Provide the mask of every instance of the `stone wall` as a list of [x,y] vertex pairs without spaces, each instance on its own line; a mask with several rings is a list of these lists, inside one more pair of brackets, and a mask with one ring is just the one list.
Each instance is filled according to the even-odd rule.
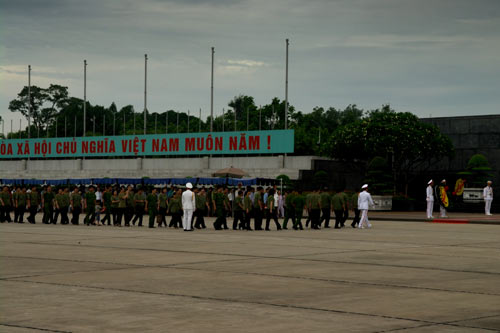
[[487,116],[470,116],[458,117],[424,118],[420,120],[436,125],[445,134],[451,139],[455,148],[456,154],[455,158],[451,160],[444,160],[432,169],[439,170],[460,171],[464,170],[471,156],[478,153],[485,155],[497,176],[500,169],[500,115],[489,115]]
[[250,177],[274,178],[282,174],[288,175],[291,179],[298,179],[302,170],[312,170],[313,161],[320,158],[313,156],[289,156],[279,155],[277,156],[228,157],[211,157],[167,158],[81,159],[69,159],[63,160],[51,159],[29,160],[0,160],[0,178],[26,178],[49,179],[82,178],[120,177],[127,178],[153,177],[157,178],[182,177],[209,177],[217,170],[232,166],[242,169],[248,173]]

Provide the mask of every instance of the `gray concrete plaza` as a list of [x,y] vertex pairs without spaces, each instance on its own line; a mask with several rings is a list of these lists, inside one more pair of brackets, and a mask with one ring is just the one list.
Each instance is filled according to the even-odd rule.
[[495,225],[464,225],[373,221],[374,228],[362,230],[353,228],[297,231],[215,231],[211,229],[193,232],[171,229],[96,227],[5,223],[0,225],[0,332],[32,332],[37,330],[51,332],[390,332],[488,332],[500,330],[500,227]]

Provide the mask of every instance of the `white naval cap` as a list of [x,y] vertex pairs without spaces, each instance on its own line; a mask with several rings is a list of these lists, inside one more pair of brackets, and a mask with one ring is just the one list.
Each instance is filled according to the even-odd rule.
[[430,184],[434,181],[432,179],[428,181],[428,184]]
[[361,188],[363,189],[368,188],[368,184],[364,184]]
[[488,180],[487,183],[492,183],[492,181],[490,180]]
[[440,182],[443,183],[447,181],[444,179]]
[[194,187],[193,186],[189,181],[187,184],[186,182],[186,188],[190,189]]

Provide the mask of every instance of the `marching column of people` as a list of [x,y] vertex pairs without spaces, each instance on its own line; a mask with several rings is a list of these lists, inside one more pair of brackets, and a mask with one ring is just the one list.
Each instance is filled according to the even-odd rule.
[[[81,215],[85,225],[112,225],[118,227],[136,225],[142,227],[143,216],[147,215],[149,228],[159,227],[182,228],[187,231],[206,228],[205,216],[215,217],[214,230],[228,230],[228,218],[232,216],[232,230],[271,230],[271,220],[277,230],[287,230],[290,222],[294,230],[303,230],[302,218],[307,211],[305,227],[313,229],[330,228],[330,218],[335,217],[334,229],[344,228],[349,216],[349,211],[353,211],[352,228],[370,228],[371,224],[368,217],[368,210],[375,205],[368,189],[368,184],[363,185],[361,190],[349,196],[346,190],[338,189],[333,195],[325,188],[306,193],[295,190],[278,193],[276,186],[265,189],[261,186],[244,188],[240,185],[231,193],[227,187],[217,186],[213,188],[195,187],[191,183],[187,183],[184,190],[179,187],[152,188],[149,192],[142,187],[125,186],[119,187],[106,186],[102,192],[94,186],[85,187],[75,186],[71,192],[69,187],[54,188],[49,185],[40,190],[36,185],[30,189],[19,186],[11,189],[5,185],[0,192],[0,222],[9,222],[24,223],[25,215],[28,222],[34,224],[37,213],[42,213],[41,223],[46,224],[65,224],[79,225]],[[446,217],[448,202],[445,179],[435,188],[431,179],[427,184],[426,195],[427,206],[426,213],[428,219],[433,219],[433,209],[435,200],[439,204],[441,217]],[[483,193],[486,215],[491,215],[491,205],[493,198],[492,182],[488,181]],[[168,215],[172,216],[167,224]],[[11,215],[12,211],[14,215],[13,221]]]

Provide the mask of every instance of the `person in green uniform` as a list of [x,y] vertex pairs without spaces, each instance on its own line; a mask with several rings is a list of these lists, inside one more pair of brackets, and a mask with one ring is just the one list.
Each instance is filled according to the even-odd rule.
[[74,225],[78,225],[79,223],[79,217],[82,212],[82,197],[80,191],[78,187],[75,187],[73,191],[70,196],[70,203],[71,207],[72,215],[71,223]]
[[168,207],[168,211],[170,212],[172,216],[171,220],[169,224],[169,227],[175,227],[176,229],[182,226],[182,206],[181,199],[182,191],[181,189],[177,189],[177,190],[172,198],[170,199]]
[[320,229],[319,222],[320,222],[321,206],[321,199],[319,194],[319,190],[315,190],[310,197],[309,206],[311,214],[311,228],[314,229]]
[[[111,215],[113,218],[113,225],[116,227],[118,224],[118,206],[120,203],[120,199],[118,196],[118,191],[114,189],[111,195]],[[121,226],[121,220],[120,222],[120,228]]]
[[19,216],[19,212],[17,208],[17,198],[21,191],[21,187],[17,187],[12,194],[11,199],[12,197],[12,203],[14,211],[14,223],[18,222]]
[[233,226],[233,230],[237,230],[245,229],[244,209],[243,200],[243,190],[238,190],[237,195],[234,200],[234,215]]
[[86,225],[95,225],[96,207],[96,197],[95,190],[93,186],[91,186],[85,194],[84,205],[85,210],[86,208],[86,215],[84,220]]
[[305,227],[308,227],[310,222],[311,222],[311,217],[310,204],[310,200],[313,194],[313,192],[310,192],[305,195],[305,202],[307,209],[306,207],[307,214],[307,218],[305,223]]
[[157,189],[153,188],[151,192],[147,195],[146,202],[145,210],[148,212],[149,218],[149,228],[155,228],[154,223],[156,217],[158,213],[158,208]]
[[222,220],[224,217],[225,212],[224,211],[224,199],[221,186],[218,186],[216,190],[212,192],[213,211],[215,212],[216,220],[215,220],[213,225],[215,230],[221,230]]
[[227,219],[228,216],[232,216],[232,206],[231,201],[229,197],[229,189],[226,187],[223,192],[224,196],[224,208],[225,212],[222,227],[226,230],[228,230]]
[[134,196],[134,191],[132,187],[133,186],[128,186],[125,197],[126,199],[126,206],[124,214],[125,218],[125,226],[129,227],[130,225],[130,221],[132,220],[134,212],[135,205]]
[[353,209],[355,216],[351,225],[355,229],[358,225],[360,221],[360,211],[358,208],[358,203],[359,191],[358,191],[351,196],[350,207],[351,208]]
[[346,189],[344,189],[344,190],[341,194],[344,200],[345,204],[342,217],[342,223],[341,227],[345,227],[345,223],[349,217],[349,205],[350,203],[349,196]]
[[103,208],[105,215],[101,222],[104,225],[107,221],[107,225],[111,225],[112,207],[111,208],[112,202],[112,190],[111,186],[108,185],[105,189],[102,195],[103,199]]
[[60,210],[61,218],[61,224],[65,225],[69,224],[68,211],[70,204],[70,199],[69,190],[68,188],[64,188],[63,192],[60,197],[58,204]]
[[321,227],[321,225],[324,220],[324,228],[330,228],[329,224],[331,215],[331,197],[326,187],[322,190],[320,194],[321,206],[322,216],[320,220],[319,224]]
[[28,220],[31,224],[36,224],[35,217],[38,211],[38,207],[40,203],[40,197],[36,186],[33,186],[31,192],[28,197],[28,209],[30,213]]
[[250,225],[251,213],[253,208],[253,204],[251,199],[251,195],[253,191],[252,187],[251,189],[248,189],[245,196],[243,200],[244,216],[244,229],[251,231],[253,230]]
[[10,215],[11,207],[12,207],[11,202],[11,192],[10,194],[9,189],[6,185],[0,194],[0,222],[12,222]]
[[198,229],[205,229],[206,227],[204,219],[204,217],[206,213],[209,209],[209,205],[207,201],[207,197],[206,192],[204,188],[201,188],[199,192],[196,195],[195,201],[196,207],[196,209],[194,213],[196,216],[194,227]]
[[139,221],[138,226],[142,228],[143,222],[143,217],[145,210],[146,199],[146,195],[141,187],[138,191],[134,196],[135,212],[135,216],[133,220],[132,219],[132,223],[134,226],[136,222]]
[[165,187],[164,187],[161,192],[158,196],[158,226],[161,227],[164,223],[165,227],[167,227],[166,218],[168,202],[167,188]]
[[117,216],[116,225],[121,227],[122,223],[122,218],[125,214],[125,212],[127,205],[127,192],[124,187],[122,187],[119,194],[118,195],[118,199],[119,201],[117,211]]
[[213,209],[214,205],[214,197],[217,190],[215,187],[213,187],[208,190],[207,191],[207,203],[209,207],[208,214],[209,217],[214,217],[215,215],[215,210]]
[[63,189],[61,188],[60,187],[57,191],[56,195],[55,193],[54,206],[54,224],[57,224],[57,221],[61,212],[59,205],[59,203],[61,200],[63,192]]
[[264,192],[264,191],[263,187],[258,186],[257,191],[254,196],[254,216],[255,230],[263,230],[262,227],[262,222],[264,217],[265,209],[265,204],[263,200]]
[[24,223],[24,215],[26,211],[26,208],[28,200],[28,195],[26,192],[26,188],[23,187],[19,193],[18,194],[16,200],[16,207],[18,214],[18,223]]
[[42,220],[43,224],[50,224],[54,223],[53,215],[54,213],[54,202],[55,196],[51,186],[50,185],[45,189],[47,190],[43,193],[42,200],[42,205],[44,213]]
[[275,206],[275,199],[274,197],[275,191],[274,189],[270,189],[267,198],[266,207],[266,226],[265,230],[270,232],[270,220],[273,219],[275,223],[277,230],[282,230],[281,226],[278,221],[277,216],[277,210]]
[[301,192],[294,191],[294,196],[292,202],[292,204],[294,211],[293,229],[298,231],[298,229],[302,230],[304,229],[301,221],[304,209],[306,209],[306,204],[305,199]]
[[344,195],[343,197],[342,192],[336,192],[332,199],[332,204],[335,215],[335,227],[336,229],[341,228],[342,224],[343,213],[345,206]]
[[283,227],[284,230],[287,230],[287,226],[289,218],[291,220],[293,225],[295,211],[292,203],[295,195],[292,191],[287,191],[285,195],[285,209]]

